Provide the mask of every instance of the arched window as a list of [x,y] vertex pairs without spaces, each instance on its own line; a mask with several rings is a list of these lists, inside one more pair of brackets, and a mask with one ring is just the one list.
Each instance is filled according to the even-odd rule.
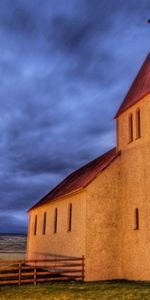
[[72,205],[71,202],[68,206],[68,226],[67,231],[71,231],[72,227]]
[[133,229],[136,230],[140,229],[139,228],[139,212],[138,208],[135,208],[134,213],[134,225]]
[[38,234],[37,233],[37,215],[35,215],[34,226],[34,235]]
[[44,212],[43,219],[43,234],[46,234],[46,212]]
[[128,119],[129,125],[129,142],[130,144],[133,140],[133,116],[131,113],[129,116],[129,121]]
[[57,228],[58,214],[58,210],[59,209],[55,208],[54,215],[54,233],[57,233]]
[[139,107],[136,111],[136,137],[137,139],[141,137],[141,123],[140,125],[141,121],[140,115],[140,111]]

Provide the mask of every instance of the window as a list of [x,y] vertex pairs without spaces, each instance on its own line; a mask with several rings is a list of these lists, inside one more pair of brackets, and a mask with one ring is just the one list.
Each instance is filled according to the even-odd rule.
[[58,216],[58,212],[57,208],[55,208],[54,215],[54,233],[57,233],[57,226]]
[[137,139],[141,137],[141,127],[140,120],[141,122],[140,117],[140,111],[139,107],[136,111],[136,137]]
[[44,212],[43,219],[43,234],[47,233],[46,232],[46,212]]
[[133,229],[136,230],[140,229],[139,228],[139,212],[138,208],[135,208],[134,213],[134,225]]
[[35,215],[34,228],[34,235],[38,234],[37,233],[37,215]]
[[71,202],[68,206],[68,226],[67,230],[68,232],[71,231],[72,227],[72,206]]
[[133,140],[133,116],[131,113],[129,116],[129,142],[130,144]]
[[117,143],[117,150],[119,146],[119,119],[116,119],[116,129]]

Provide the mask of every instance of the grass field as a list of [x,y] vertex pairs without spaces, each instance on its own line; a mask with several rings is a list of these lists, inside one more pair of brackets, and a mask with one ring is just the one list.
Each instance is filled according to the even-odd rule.
[[21,300],[26,299],[37,300],[74,300],[76,299],[81,300],[117,300],[150,300],[150,283],[139,283],[117,282],[109,282],[105,283],[57,283],[46,285],[36,285],[38,286],[29,285],[19,286],[21,287],[15,286],[0,287],[0,300]]
[[[62,283],[58,282],[60,283],[45,284],[34,286],[35,285],[10,286],[6,286],[0,287],[0,300],[28,300],[26,299],[35,300],[77,300],[118,300],[150,300],[150,283],[109,282],[102,283],[98,282],[94,283]],[[16,259],[20,258],[23,259],[25,258],[26,244],[26,236],[18,236],[0,235],[0,260],[7,259]]]

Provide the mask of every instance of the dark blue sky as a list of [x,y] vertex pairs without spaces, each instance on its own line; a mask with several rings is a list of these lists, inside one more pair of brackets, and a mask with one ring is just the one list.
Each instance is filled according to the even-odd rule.
[[150,16],[150,0],[113,0],[109,1],[103,0],[35,0],[0,0],[0,96],[0,131],[1,135],[0,142],[0,232],[22,232],[26,229],[27,223],[26,210],[36,202],[70,172],[98,156],[115,145],[115,124],[113,117],[143,61],[149,51],[150,39],[150,26],[145,22]]

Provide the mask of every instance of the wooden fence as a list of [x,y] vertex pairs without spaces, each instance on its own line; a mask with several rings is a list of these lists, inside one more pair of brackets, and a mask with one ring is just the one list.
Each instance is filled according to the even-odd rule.
[[76,258],[60,258],[45,260],[32,260],[4,261],[0,261],[0,285],[7,284],[16,284],[20,285],[23,283],[33,283],[35,286],[39,282],[58,281],[63,280],[79,280],[84,281],[84,256]]

